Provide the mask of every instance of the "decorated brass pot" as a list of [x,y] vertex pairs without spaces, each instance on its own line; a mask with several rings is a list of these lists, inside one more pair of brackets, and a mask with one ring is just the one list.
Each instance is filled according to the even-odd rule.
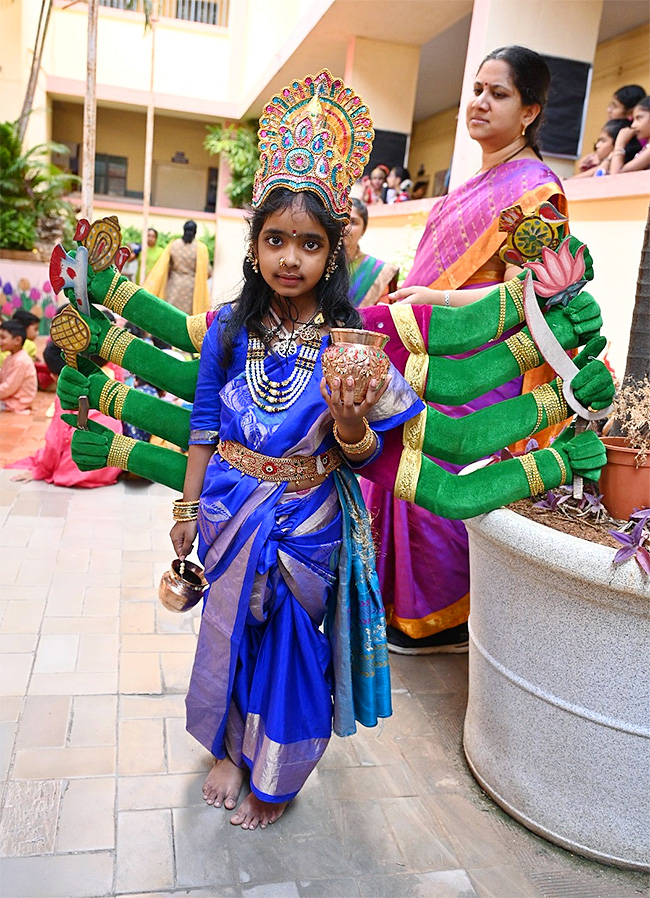
[[163,574],[159,587],[159,598],[164,607],[173,612],[181,612],[191,609],[202,598],[204,590],[207,584],[201,567],[190,562],[176,558],[172,561],[170,570]]
[[332,390],[332,382],[335,377],[341,378],[344,385],[347,377],[352,376],[355,382],[354,403],[361,403],[365,398],[370,380],[376,377],[379,387],[383,386],[390,366],[389,359],[383,349],[389,338],[388,336],[377,332],[360,329],[346,328],[332,328],[330,332],[332,344],[326,348],[322,357],[322,369],[328,385]]

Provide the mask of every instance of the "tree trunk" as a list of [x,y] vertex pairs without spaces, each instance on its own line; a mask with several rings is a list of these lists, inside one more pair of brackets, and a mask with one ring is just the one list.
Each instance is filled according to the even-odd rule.
[[81,216],[92,223],[94,194],[95,170],[96,107],[96,68],[97,44],[98,0],[87,0],[88,10],[86,95],[84,104],[83,133],[82,180],[81,195]]
[[625,380],[641,381],[645,377],[650,377],[650,212],[649,212],[645,230],[638,276],[635,303],[633,314],[625,373]]
[[30,73],[22,110],[18,125],[18,135],[21,142],[23,141],[29,115],[33,107],[34,97],[41,65],[42,56],[51,12],[52,0],[43,0],[40,12]]

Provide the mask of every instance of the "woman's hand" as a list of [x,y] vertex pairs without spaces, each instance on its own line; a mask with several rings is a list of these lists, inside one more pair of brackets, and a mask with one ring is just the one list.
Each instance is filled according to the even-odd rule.
[[439,305],[443,305],[444,301],[443,292],[426,287],[413,285],[408,287],[403,287],[387,295],[390,303],[397,302],[401,302],[406,304]]
[[171,541],[177,556],[182,562],[190,553],[198,532],[198,526],[196,520],[193,521],[188,521],[176,522],[173,526],[170,532]]

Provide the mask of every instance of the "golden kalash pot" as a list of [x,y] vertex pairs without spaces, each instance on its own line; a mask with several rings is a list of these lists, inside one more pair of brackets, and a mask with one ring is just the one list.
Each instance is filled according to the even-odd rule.
[[159,598],[164,607],[173,612],[181,612],[189,610],[200,601],[207,585],[202,568],[196,564],[176,558],[172,561],[170,569],[164,573],[161,579],[158,592]]
[[387,335],[372,331],[350,328],[332,328],[330,332],[331,343],[325,350],[322,357],[322,369],[328,385],[332,390],[332,382],[335,377],[340,378],[344,386],[346,377],[352,376],[355,382],[354,403],[361,403],[365,398],[370,380],[376,378],[379,388],[384,384],[391,363],[383,349],[389,339]]

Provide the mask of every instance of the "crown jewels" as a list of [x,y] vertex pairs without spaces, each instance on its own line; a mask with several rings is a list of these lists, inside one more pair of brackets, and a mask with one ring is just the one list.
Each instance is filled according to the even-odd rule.
[[352,89],[325,69],[315,75],[293,83],[277,93],[265,107],[260,120],[259,136],[260,167],[256,173],[253,191],[252,206],[257,208],[274,188],[284,187],[295,192],[309,190],[318,194],[334,218],[344,221],[349,219],[349,195],[352,184],[361,174],[369,158],[374,138],[374,132],[368,108]]

